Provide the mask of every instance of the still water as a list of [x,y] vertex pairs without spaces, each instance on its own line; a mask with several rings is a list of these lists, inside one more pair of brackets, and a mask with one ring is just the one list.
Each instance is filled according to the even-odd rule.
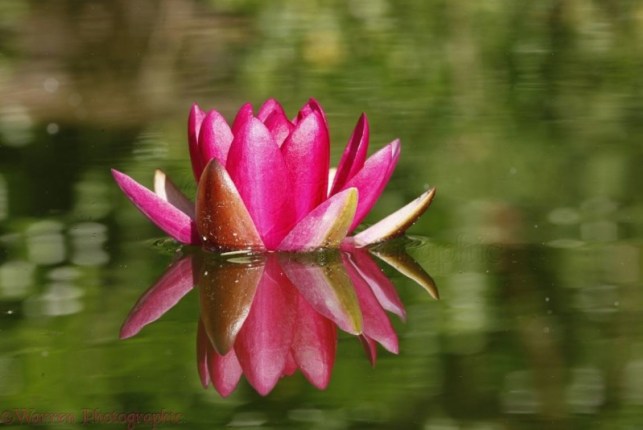
[[[376,428],[461,429],[643,429],[643,199],[640,189],[643,179],[643,3],[623,1],[459,2],[425,1],[271,2],[191,1],[89,2],[60,0],[48,2],[0,2],[0,407],[3,421],[18,427],[79,428],[156,412],[161,428],[249,427],[320,429]],[[109,168],[117,168],[150,187],[154,170],[162,167],[189,196],[195,191],[187,148],[185,124],[191,103],[218,110],[230,120],[245,100],[258,106],[268,97],[278,98],[291,116],[311,97],[318,99],[328,113],[334,165],[361,112],[370,118],[372,152],[398,137],[402,143],[401,159],[389,185],[366,222],[374,222],[433,186],[439,190],[431,208],[409,232],[410,237],[366,255],[368,270],[334,256],[322,265],[280,258],[228,267],[169,240],[135,210],[114,184]],[[240,317],[283,323],[294,309],[327,326],[325,342],[301,342],[317,348],[327,373],[317,374],[281,351],[289,374],[260,396],[255,387],[262,375],[249,375],[253,353],[235,349],[245,373],[234,390],[203,388],[202,383],[216,380],[203,359],[228,350],[225,335]],[[256,290],[253,297],[283,306],[277,316],[247,315],[249,299],[224,282],[232,272],[246,280],[246,264],[288,278],[289,295],[272,282],[273,295]],[[360,269],[385,286],[374,306],[382,336],[373,343],[352,334],[365,312],[350,274]],[[337,299],[335,313],[316,304],[311,285]],[[219,309],[227,299],[238,307],[229,317]],[[221,282],[206,281],[204,263]],[[161,283],[166,294],[143,296]],[[183,268],[201,282],[185,282]],[[390,254],[408,265],[391,264]],[[272,356],[257,352],[267,364]]]

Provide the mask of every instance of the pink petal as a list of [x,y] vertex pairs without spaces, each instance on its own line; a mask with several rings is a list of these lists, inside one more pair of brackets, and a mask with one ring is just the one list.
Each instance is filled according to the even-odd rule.
[[214,350],[211,346],[207,351],[208,359],[208,369],[213,386],[222,397],[228,397],[236,388],[243,372],[234,350],[230,350],[227,354],[221,355]]
[[205,165],[202,161],[199,149],[198,148],[199,144],[198,139],[202,122],[205,116],[205,114],[195,102],[190,111],[188,121],[188,139],[190,156],[194,175],[196,180],[198,181],[200,173]]
[[154,183],[154,191],[157,196],[170,203],[178,209],[188,215],[191,219],[195,219],[195,210],[194,203],[189,200],[176,186],[167,176],[167,175],[159,169],[155,170]]
[[273,111],[266,119],[264,123],[271,134],[277,145],[281,146],[292,131],[294,127],[292,123],[288,120],[284,113],[279,111]]
[[281,149],[285,162],[291,175],[293,187],[291,191],[295,198],[296,220],[300,220],[326,198],[330,156],[330,145],[328,132],[325,122],[319,113],[313,112],[297,124],[284,143]]
[[235,136],[229,152],[226,168],[235,184],[256,226],[267,249],[275,249],[294,225],[293,202],[291,198],[291,183],[290,176],[279,148],[265,126],[256,118],[249,119]]
[[331,195],[344,188],[344,185],[358,173],[364,165],[368,149],[370,132],[367,118],[365,114],[362,114],[359,119],[348,143],[340,160],[331,190]]
[[199,151],[202,162],[203,169],[211,159],[216,158],[223,165],[225,165],[229,148],[233,139],[232,133],[225,119],[216,111],[212,110],[207,114],[203,120],[199,135]]
[[213,159],[208,163],[199,182],[197,193],[196,212],[196,226],[205,246],[218,251],[237,250],[241,249],[258,251],[264,249],[264,245],[252,219],[233,181],[217,159]]
[[265,122],[268,117],[275,112],[279,112],[285,116],[284,110],[281,104],[274,98],[269,98],[271,99],[266,100],[259,110],[257,117],[260,121]]
[[232,131],[233,135],[236,136],[238,132],[241,128],[248,120],[252,119],[254,115],[252,105],[249,103],[245,103],[239,110],[236,115],[233,122]]
[[200,240],[196,228],[194,221],[185,213],[180,210],[170,203],[164,200],[151,191],[139,184],[130,177],[112,168],[112,175],[119,186],[134,205],[147,217],[161,229],[181,243],[188,244],[199,244]]
[[201,319],[214,348],[221,354],[225,354],[231,349],[240,330],[250,311],[256,291],[264,270],[265,261],[260,256],[249,260],[245,263],[240,263],[224,260],[220,256],[203,253],[195,261],[199,261],[199,267],[195,268],[195,273],[199,290],[199,301],[201,312]]
[[356,294],[358,298],[363,317],[363,333],[376,341],[389,351],[398,354],[399,348],[397,336],[386,314],[382,308],[371,290],[367,284],[350,262],[345,261],[348,274],[352,281]]
[[297,362],[296,362],[294,357],[292,351],[290,351],[287,357],[286,364],[284,368],[282,376],[290,376],[292,375],[297,371],[298,367]]
[[283,275],[276,259],[271,257],[267,263],[265,272],[256,293],[252,307],[246,320],[238,335],[234,348],[244,373],[249,382],[262,396],[269,393],[283,374],[285,369],[292,342],[295,317],[296,294],[287,278]]
[[264,123],[272,135],[276,143],[281,146],[294,127],[292,123],[288,119],[282,106],[277,100],[270,98],[261,107],[257,116],[257,118]]
[[337,333],[335,324],[317,312],[312,307],[301,295],[298,300],[298,317],[292,347],[292,353],[299,367],[306,378],[315,386],[320,389],[326,388],[329,383],[334,363],[337,343]]
[[359,338],[363,346],[369,360],[369,361],[374,368],[377,358],[377,346],[375,341],[369,337],[365,335],[360,335]]
[[200,380],[203,387],[206,389],[210,382],[210,377],[208,367],[208,356],[207,352],[209,348],[211,348],[210,342],[205,331],[203,324],[200,318],[199,318],[197,330],[197,349],[196,353],[197,363],[197,368]]
[[170,266],[157,282],[142,295],[130,312],[122,326],[120,333],[120,338],[125,339],[136,335],[142,328],[158,319],[181,300],[188,292],[192,290],[194,283],[192,267],[192,257],[190,256],[182,259]]
[[281,254],[280,259],[283,270],[305,300],[319,313],[334,322],[341,329],[352,334],[358,334],[362,332],[362,316],[357,298],[350,279],[347,274],[338,252],[334,252],[324,256],[324,264],[322,265],[310,256],[305,254],[291,255]]
[[309,251],[320,248],[337,248],[345,237],[352,222],[358,202],[357,189],[352,188],[345,190],[322,203],[299,222],[290,232],[279,245],[278,249],[284,251]]
[[406,313],[402,303],[393,284],[371,257],[368,251],[361,249],[354,249],[353,251],[346,254],[350,262],[359,274],[367,283],[380,304],[383,308],[397,315],[402,319],[405,319]]
[[385,241],[401,235],[427,210],[433,199],[435,194],[435,187],[428,190],[411,202],[405,206],[366,229],[353,237],[353,241],[356,246],[364,246]]
[[374,205],[388,182],[399,159],[400,147],[400,141],[396,140],[371,156],[366,162],[361,170],[343,186],[343,190],[349,187],[356,187],[359,192],[359,198],[358,205],[355,217],[349,231],[353,231],[358,226]]
[[326,115],[320,104],[314,98],[310,98],[308,102],[302,107],[297,116],[293,121],[296,126],[300,121],[311,113],[316,112],[320,114],[326,124]]

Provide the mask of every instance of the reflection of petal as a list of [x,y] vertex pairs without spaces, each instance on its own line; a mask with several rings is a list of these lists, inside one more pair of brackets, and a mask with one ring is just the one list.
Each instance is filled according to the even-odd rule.
[[239,331],[247,317],[258,285],[264,271],[264,259],[259,259],[247,264],[239,264],[221,259],[211,258],[206,255],[203,262],[199,261],[199,268],[195,269],[200,295],[201,317],[206,331],[215,349],[221,354],[226,354],[232,347]]
[[242,371],[233,349],[223,356],[217,353],[210,342],[205,330],[203,322],[199,319],[197,331],[197,367],[201,383],[205,389],[211,381],[216,390],[225,398],[234,391],[242,375]]
[[291,376],[295,373],[298,368],[298,365],[294,357],[293,351],[291,350],[288,355],[287,357],[286,364],[283,371],[283,375],[281,376]]
[[435,283],[431,276],[411,257],[406,252],[388,252],[384,249],[372,250],[376,256],[394,268],[399,272],[421,286],[435,299],[439,299],[439,294]]
[[271,391],[280,378],[295,373],[298,368],[310,383],[321,389],[328,386],[335,359],[337,344],[337,326],[359,336],[371,364],[376,364],[378,342],[393,354],[398,352],[398,340],[385,309],[404,317],[404,308],[391,284],[368,253],[373,252],[398,268],[433,286],[427,290],[437,293],[427,273],[406,254],[381,247],[374,251],[345,245],[342,252],[335,250],[305,254],[270,253],[254,254],[239,252],[215,255],[199,252],[175,263],[162,278],[141,297],[123,325],[122,337],[133,336],[146,324],[158,318],[192,288],[194,281],[198,286],[201,312],[197,332],[197,364],[200,380],[204,388],[211,384],[224,397],[234,392],[243,373],[252,386],[263,396]]
[[428,190],[411,202],[358,234],[351,238],[356,246],[364,246],[385,241],[400,236],[427,210],[435,195],[435,187]]
[[370,363],[371,363],[371,366],[375,366],[377,358],[377,345],[375,341],[366,335],[360,335],[359,338],[363,346]]
[[361,249],[355,249],[351,252],[347,253],[348,258],[353,267],[368,284],[382,307],[387,310],[397,315],[404,320],[406,317],[406,313],[402,303],[393,284],[373,260],[368,251]]
[[259,285],[249,314],[237,337],[235,344],[235,350],[244,373],[249,382],[260,394],[264,395],[271,391],[283,373],[290,350],[293,337],[293,326],[295,322],[296,300],[296,293],[289,281],[281,272],[277,259],[270,258],[266,264],[266,268]]
[[[346,261],[347,271],[353,283],[362,313],[363,317],[363,333],[369,337],[375,340],[392,353],[398,353],[399,348],[397,336],[386,314],[382,308],[366,282],[360,275],[350,262]],[[346,259],[348,257],[342,256]]]
[[192,255],[180,260],[170,267],[155,284],[142,295],[130,312],[121,329],[120,334],[121,339],[129,338],[137,334],[143,327],[159,318],[172,307],[193,288],[194,284],[192,268]]
[[297,364],[306,378],[316,387],[322,389],[326,388],[329,382],[334,362],[337,342],[337,333],[335,324],[314,310],[304,298],[300,296],[298,302],[298,314],[292,348],[292,352]]
[[227,354],[223,355],[218,354],[215,349],[210,346],[207,352],[209,374],[213,385],[220,395],[224,397],[228,396],[234,391],[238,384],[243,373],[239,362],[234,350],[230,350]]
[[352,334],[358,334],[362,332],[362,316],[354,289],[338,254],[334,252],[325,257],[323,266],[314,260],[308,260],[302,255],[288,257],[284,256],[281,260],[282,268],[299,292],[315,310],[335,323],[343,330]]
[[197,366],[198,372],[202,386],[206,389],[210,382],[208,366],[208,359],[207,352],[211,345],[201,319],[199,317],[197,329],[197,349],[196,353],[197,361]]

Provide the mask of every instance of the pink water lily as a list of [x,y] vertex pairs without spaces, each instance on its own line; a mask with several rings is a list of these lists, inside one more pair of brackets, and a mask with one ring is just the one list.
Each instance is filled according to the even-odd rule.
[[336,248],[347,245],[360,247],[379,242],[401,235],[418,219],[431,203],[436,190],[430,189],[404,207],[356,235],[350,237],[374,205],[388,182],[399,159],[400,142],[395,140],[367,158],[369,139],[369,125],[365,115],[361,116],[339,162],[337,169],[330,169],[330,142],[325,113],[317,102],[311,99],[291,122],[280,105],[274,98],[264,102],[256,117],[250,104],[241,107],[231,127],[215,109],[205,113],[196,104],[192,107],[188,121],[188,140],[193,172],[198,185],[196,203],[192,203],[163,172],[156,170],[153,192],[117,170],[111,170],[116,182],[137,208],[160,228],[179,242],[219,251],[242,250],[265,251],[308,251],[319,248]]

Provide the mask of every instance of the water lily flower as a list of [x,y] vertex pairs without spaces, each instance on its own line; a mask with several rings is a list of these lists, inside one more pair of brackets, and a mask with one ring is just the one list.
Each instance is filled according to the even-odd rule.
[[116,182],[137,208],[160,228],[179,242],[219,251],[241,250],[264,251],[308,251],[319,248],[360,247],[386,240],[403,234],[429,206],[435,193],[435,189],[428,190],[404,207],[354,236],[350,236],[373,207],[391,177],[400,156],[400,142],[396,139],[367,158],[369,139],[369,126],[365,114],[360,117],[336,169],[330,169],[330,144],[326,116],[320,105],[312,98],[292,121],[288,119],[281,105],[272,98],[263,104],[255,117],[251,104],[242,105],[231,126],[215,109],[205,113],[196,104],[192,107],[188,121],[188,140],[193,173],[198,184],[196,203],[192,203],[163,172],[156,170],[153,192],[122,172],[111,170]]

